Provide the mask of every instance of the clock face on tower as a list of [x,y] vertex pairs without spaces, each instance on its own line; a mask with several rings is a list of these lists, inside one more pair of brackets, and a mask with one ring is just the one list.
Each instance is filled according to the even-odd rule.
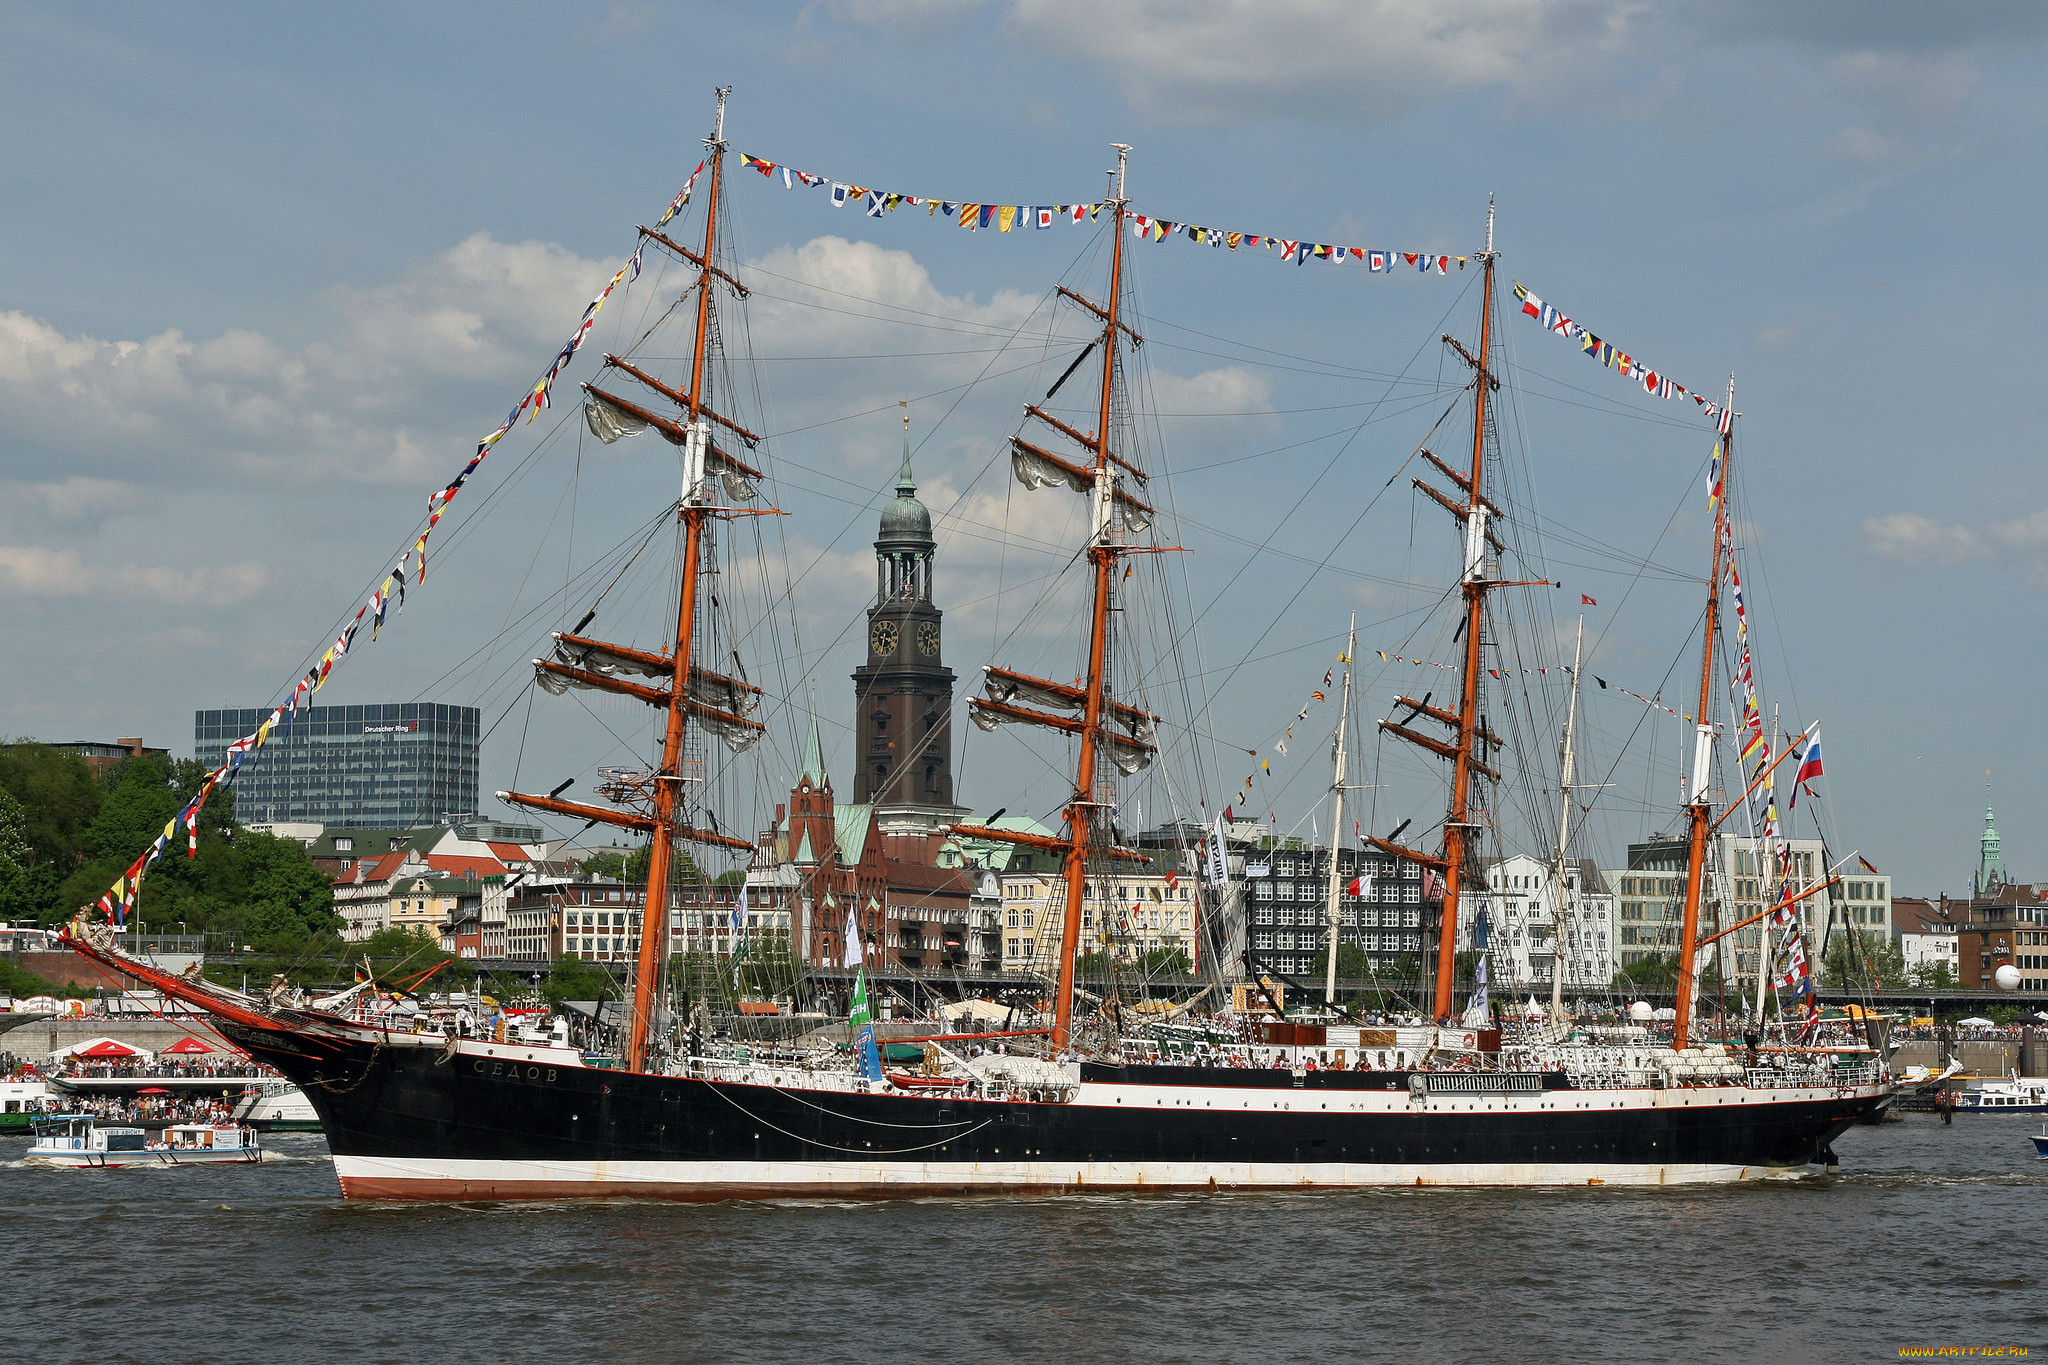
[[871,651],[878,656],[885,656],[894,653],[899,642],[899,628],[895,622],[887,620],[878,620],[872,624],[870,634]]
[[940,649],[940,628],[936,622],[924,622],[917,627],[916,640],[919,652],[926,657],[937,657]]

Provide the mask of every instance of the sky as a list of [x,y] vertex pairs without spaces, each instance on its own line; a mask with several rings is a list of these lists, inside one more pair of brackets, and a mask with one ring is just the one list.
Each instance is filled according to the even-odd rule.
[[[193,709],[275,702],[415,531],[425,504],[538,373],[701,156],[715,85],[731,85],[730,146],[842,181],[924,196],[1035,205],[1099,199],[1113,142],[1129,143],[1135,212],[1285,238],[1472,255],[1494,199],[1502,273],[1690,389],[1738,392],[1734,513],[1765,703],[1791,732],[1822,723],[1828,775],[1817,805],[1837,855],[1858,849],[1907,895],[1965,891],[1989,790],[2014,877],[2045,875],[2038,706],[2048,535],[2040,392],[2047,11],[2030,4],[1269,1],[819,0],[808,5],[359,5],[337,8],[5,4],[0,73],[0,632],[0,733],[58,740],[136,735],[189,754]],[[1150,468],[1171,475],[1172,543],[1151,625],[1194,626],[1154,683],[1190,741],[1178,786],[1147,785],[1142,818],[1236,802],[1326,830],[1330,704],[1293,723],[1359,615],[1359,726],[1437,679],[1367,653],[1454,658],[1439,593],[1456,561],[1450,522],[1409,486],[1419,444],[1459,459],[1461,413],[1430,435],[1465,377],[1437,336],[1477,337],[1478,270],[1423,277],[1200,248],[1181,238],[1130,248]],[[771,438],[782,518],[763,541],[795,604],[762,638],[772,734],[738,824],[786,789],[810,696],[844,786],[875,514],[893,485],[907,399],[921,492],[939,517],[939,599],[963,690],[982,661],[1065,667],[1071,622],[1025,602],[1071,589],[1072,507],[1007,482],[1003,445],[1087,332],[1052,288],[1102,289],[1101,230],[969,234],[906,210],[878,219],[744,175],[730,189],[754,374],[748,410]],[[1674,825],[1685,723],[1616,689],[1694,706],[1710,430],[1689,404],[1650,397],[1508,309],[1499,326],[1504,464],[1527,566],[1564,586],[1507,603],[1504,630],[1530,666],[1567,662],[1582,595],[1590,661],[1581,735],[1589,854],[1614,867],[1626,842]],[[674,486],[667,447],[595,444],[565,403],[505,439],[436,535],[438,561],[395,628],[345,661],[321,701],[437,700],[485,708],[484,786],[542,787],[632,758],[645,727],[628,703],[535,701],[520,662],[575,619]],[[962,803],[1044,815],[1061,801],[1058,755],[957,729]],[[1441,819],[1441,774],[1369,737],[1354,746],[1366,826]],[[616,298],[594,339],[619,349],[657,319],[683,278],[664,267]],[[1531,772],[1553,761],[1562,689],[1548,673],[1513,744]],[[1525,789],[1502,838],[1530,848],[1553,816]],[[647,633],[660,614],[653,589],[608,625]]]

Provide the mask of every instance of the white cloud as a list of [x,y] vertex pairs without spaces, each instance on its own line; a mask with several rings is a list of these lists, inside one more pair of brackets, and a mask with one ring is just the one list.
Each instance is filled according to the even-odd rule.
[[1910,564],[1951,563],[1982,556],[1988,550],[1982,538],[1970,528],[1940,522],[1917,513],[1900,513],[1865,521],[1862,528],[1871,551],[1883,557]]
[[578,41],[598,44],[628,41],[645,37],[654,31],[660,20],[660,10],[654,3],[621,1],[612,4],[601,17],[587,17],[577,31]]
[[1989,534],[2001,544],[2016,550],[2035,550],[2048,549],[2048,508],[2029,516],[1995,524],[1989,528]]
[[1917,128],[1931,120],[1945,120],[1955,118],[1983,84],[1982,74],[1973,62],[1956,54],[1932,58],[1924,52],[1898,53],[1863,50],[1845,53],[1828,61],[1828,69],[1855,101],[1875,117],[1900,129]]
[[23,492],[29,501],[39,504],[43,512],[51,519],[65,522],[91,520],[134,510],[143,503],[142,492],[131,483],[83,476],[73,476],[63,480],[29,485]]
[[0,311],[0,418],[47,464],[89,468],[88,480],[117,474],[138,485],[192,484],[213,479],[345,482],[428,480],[459,465],[467,431],[487,429],[497,402],[485,385],[505,384],[504,407],[544,364],[608,274],[606,265],[536,241],[505,245],[480,233],[420,263],[388,285],[333,289],[321,300],[340,320],[333,333],[295,350],[257,332],[237,328],[198,342],[174,328],[140,341],[67,335],[46,321],[15,311]]
[[1209,122],[1279,112],[1376,123],[1390,120],[1451,94],[1493,87],[1537,91],[1626,44],[1647,5],[1625,0],[1569,0],[1541,5],[1519,0],[1062,0],[1014,0],[1011,23],[1048,50],[1080,56],[1109,70],[1138,109],[1154,117]]
[[2048,508],[2026,516],[1989,524],[1981,528],[1945,523],[1917,513],[1901,513],[1865,521],[1863,529],[1872,552],[1905,563],[1951,563],[1986,557],[2001,552],[2025,553],[2048,551]]
[[172,605],[195,606],[224,606],[247,600],[261,590],[269,574],[263,565],[251,562],[187,568],[89,563],[76,550],[0,544],[0,580],[12,593],[25,598],[119,597]]

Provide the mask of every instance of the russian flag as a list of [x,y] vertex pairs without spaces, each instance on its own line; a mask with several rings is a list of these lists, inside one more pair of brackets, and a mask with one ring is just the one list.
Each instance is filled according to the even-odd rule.
[[1824,775],[1819,733],[1817,725],[1805,748],[1794,781],[1795,789],[1788,804],[1788,809],[1796,804],[1799,792],[1810,779]]

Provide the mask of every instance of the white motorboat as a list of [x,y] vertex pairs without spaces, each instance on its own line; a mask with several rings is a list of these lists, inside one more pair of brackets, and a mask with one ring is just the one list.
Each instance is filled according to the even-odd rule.
[[1955,1095],[1955,1113],[1979,1112],[1996,1113],[2031,1112],[2048,1112],[2048,1077],[2022,1077],[2015,1074],[2008,1079],[1984,1082],[1981,1087],[1965,1090]]
[[233,1113],[234,1121],[264,1132],[293,1131],[319,1131],[322,1127],[318,1114],[299,1087],[286,1080],[256,1082],[244,1089]]
[[259,1162],[263,1156],[256,1131],[240,1125],[185,1124],[168,1126],[156,1138],[140,1127],[102,1126],[94,1116],[73,1114],[39,1118],[35,1124],[37,1138],[24,1157],[27,1161],[60,1167],[122,1167],[126,1166],[248,1163]]

